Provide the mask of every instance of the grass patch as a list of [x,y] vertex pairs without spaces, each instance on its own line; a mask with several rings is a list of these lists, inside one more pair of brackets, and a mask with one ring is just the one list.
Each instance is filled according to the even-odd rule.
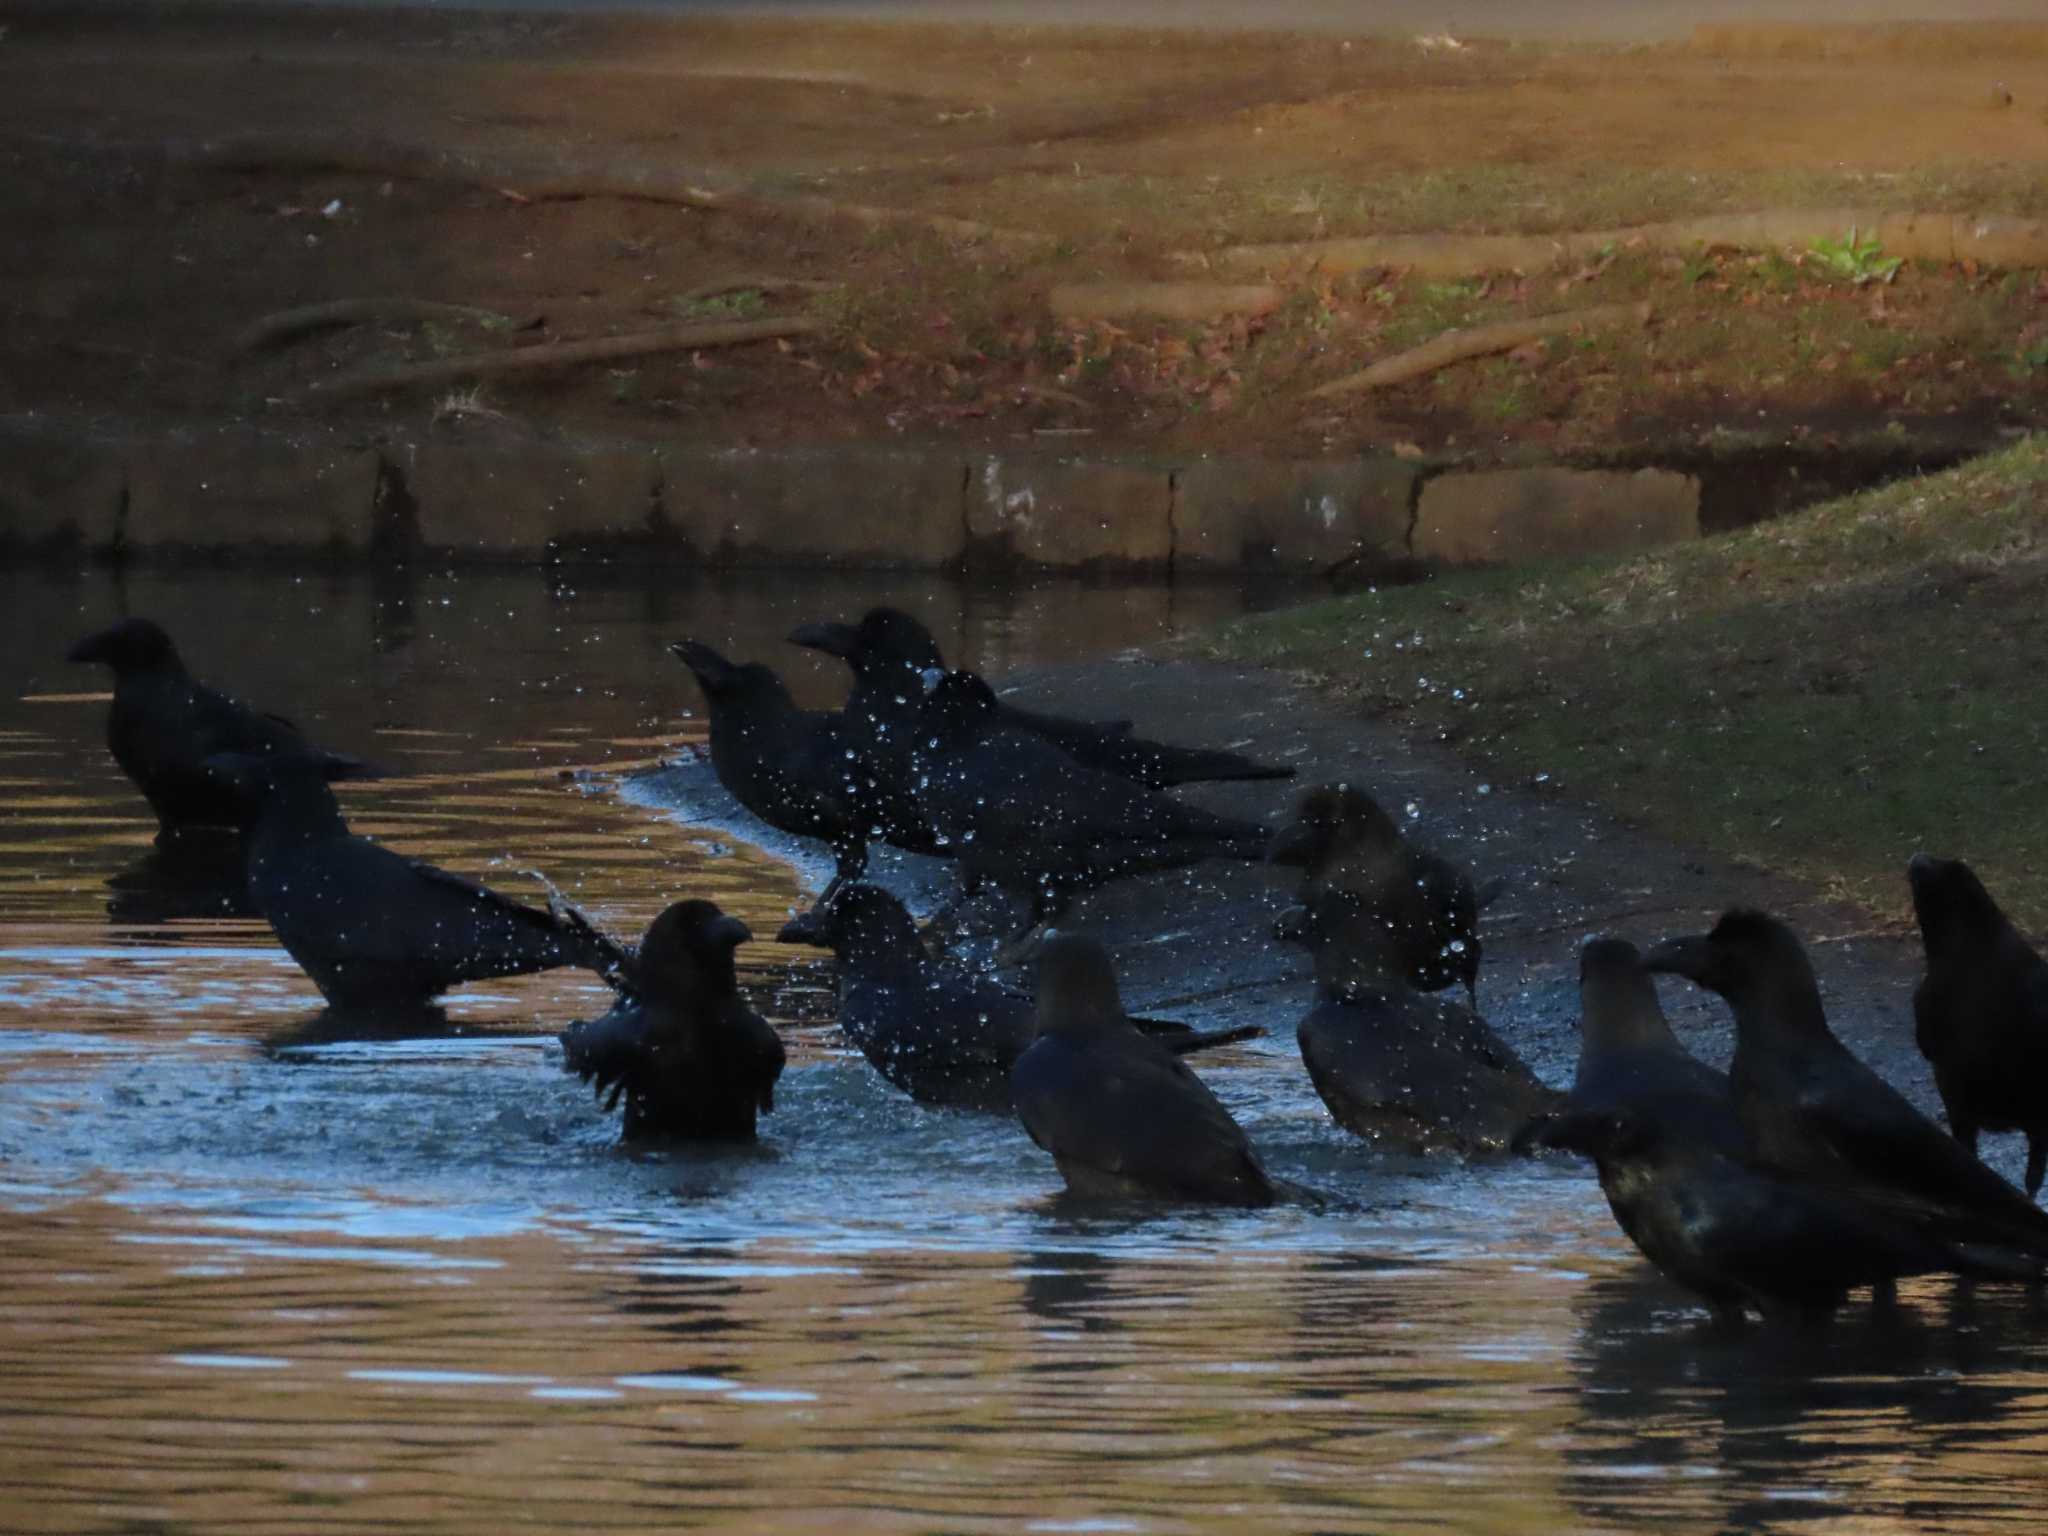
[[1335,600],[1238,622],[1210,639],[1210,648],[1233,658],[1310,671],[1329,689],[1528,780],[1537,776],[1680,840],[1793,873],[1888,916],[1908,913],[1902,866],[1916,848],[1969,859],[2019,922],[2048,927],[2048,672],[2048,435],[1944,473],[1866,492],[1736,534],[1638,556],[1454,574],[1425,585]]

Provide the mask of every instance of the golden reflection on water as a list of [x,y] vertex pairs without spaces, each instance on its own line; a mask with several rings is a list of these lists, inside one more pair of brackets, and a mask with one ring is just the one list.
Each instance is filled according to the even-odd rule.
[[[606,1000],[593,980],[569,972],[480,986],[451,1000],[448,1028],[381,1037],[335,1028],[262,925],[163,886],[138,803],[98,745],[102,703],[39,658],[110,615],[117,593],[0,579],[6,686],[0,769],[0,1531],[406,1530],[1395,1531],[2035,1530],[2048,1425],[2040,1299],[1916,1283],[1891,1319],[1857,1306],[1823,1334],[1719,1340],[1619,1242],[1590,1182],[1569,1168],[1391,1172],[1326,1124],[1284,1042],[1211,1069],[1278,1172],[1331,1198],[1257,1214],[1082,1217],[1054,1205],[1051,1167],[1005,1122],[925,1113],[881,1088],[830,1028],[822,977],[767,941],[744,947],[745,975],[794,1048],[762,1149],[697,1157],[633,1158],[549,1054],[553,1032]],[[715,828],[684,826],[603,793],[602,775],[669,755],[698,737],[697,700],[662,647],[687,631],[783,664],[811,703],[844,686],[778,641],[798,619],[919,595],[918,588],[553,589],[526,574],[389,586],[202,573],[127,593],[191,640],[195,665],[397,772],[343,792],[359,829],[516,893],[539,868],[611,926],[633,935],[671,898],[707,894],[769,937],[799,894],[787,865]],[[994,667],[1145,639],[1172,612],[1158,595],[1041,593],[1004,605],[935,588],[954,606],[947,642]]]

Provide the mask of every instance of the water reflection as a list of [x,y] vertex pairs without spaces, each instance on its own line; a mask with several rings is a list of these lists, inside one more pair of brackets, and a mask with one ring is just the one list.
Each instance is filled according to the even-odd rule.
[[111,924],[132,929],[159,930],[176,921],[214,917],[252,918],[256,915],[248,897],[241,842],[233,836],[179,839],[154,848],[131,864],[106,877],[106,917]]
[[[1572,1361],[1581,1415],[1573,1462],[1572,1498],[1591,1519],[1619,1520],[1644,1507],[1657,1483],[1695,1482],[1725,1525],[1742,1527],[1861,1514],[1909,1520],[1924,1501],[2020,1472],[2020,1460],[2038,1455],[2044,1313],[2038,1292],[1930,1279],[1904,1288],[1896,1305],[1852,1304],[1831,1327],[1771,1326],[1735,1334],[1708,1325],[1653,1273],[1638,1269],[1593,1283],[1580,1304],[1583,1323]],[[1987,1506],[1979,1512],[1987,1529],[2034,1516]]]
[[631,1152],[560,1062],[556,1031],[606,1002],[601,983],[569,972],[473,986],[419,1017],[337,1016],[217,886],[150,851],[151,820],[100,745],[103,707],[56,658],[71,637],[129,610],[164,620],[202,675],[298,717],[314,738],[388,762],[394,777],[342,788],[357,824],[413,854],[502,885],[539,866],[616,932],[635,933],[672,898],[704,894],[768,934],[800,895],[787,863],[714,828],[681,826],[611,792],[614,775],[700,739],[695,691],[664,647],[682,632],[779,665],[807,704],[841,696],[839,668],[781,643],[798,621],[890,600],[917,609],[959,659],[993,669],[1112,651],[1241,603],[1227,591],[1058,587],[989,594],[920,581],[680,580],[569,568],[533,573],[0,579],[0,777],[9,785],[0,905],[0,1494],[7,1530],[667,1529],[1536,1531],[1791,1525],[1991,1531],[2034,1522],[2032,1483],[2048,1430],[2042,1303],[2020,1292],[1909,1285],[1891,1317],[1851,1307],[1834,1330],[1725,1339],[1627,1252],[1582,1171],[1385,1159],[1329,1127],[1283,1038],[1203,1064],[1277,1176],[1310,1193],[1267,1212],[1127,1212],[1060,1201],[1052,1165],[1011,1121],[928,1110],[887,1089],[830,1027],[827,972],[769,942],[742,950],[742,981],[790,1042],[791,1062],[759,1149]]

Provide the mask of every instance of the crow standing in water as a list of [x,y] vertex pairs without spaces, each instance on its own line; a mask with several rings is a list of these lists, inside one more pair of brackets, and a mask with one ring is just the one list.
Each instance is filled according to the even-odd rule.
[[1126,875],[1177,867],[1214,857],[1256,860],[1264,856],[1265,828],[1183,804],[1115,775],[1087,768],[1035,733],[1005,726],[989,685],[970,673],[955,672],[938,679],[927,702],[920,804],[971,886],[984,881],[1029,899],[1030,911],[1021,933],[1055,918],[1075,895]]
[[1204,1083],[1166,1046],[1140,1032],[1124,1014],[1109,956],[1097,942],[1064,935],[1047,940],[1038,964],[1036,1039],[1014,1064],[1012,1088],[1016,1110],[1032,1140],[1051,1154],[1073,1193],[1100,1198],[1152,1198],[1251,1206],[1271,1204],[1275,1192],[1237,1123]]
[[1736,1115],[1728,1076],[1692,1056],[1677,1040],[1659,1002],[1652,977],[1635,945],[1619,939],[1602,938],[1590,941],[1581,950],[1581,1048],[1573,1084],[1562,1112],[1583,1115],[1618,1115],[1658,1127],[1684,1145],[1709,1149],[1730,1159],[1747,1157],[1746,1138]]
[[[785,926],[777,936],[779,942],[812,944],[832,949],[838,960],[839,1021],[842,1031],[887,1081],[923,1103],[1001,1113],[1012,1112],[1010,1069],[1035,1037],[1034,1000],[1001,987],[981,974],[946,966],[926,953],[909,914],[895,897],[875,885],[852,883]],[[1132,1019],[1134,1025],[1180,1055],[1261,1035],[1257,1026],[1200,1033],[1172,1021]]]
[[246,823],[249,814],[231,778],[208,770],[207,759],[224,753],[260,757],[287,753],[314,761],[328,781],[373,776],[375,771],[358,759],[311,748],[291,721],[252,708],[193,679],[164,628],[147,619],[130,618],[79,641],[68,653],[68,661],[109,665],[115,676],[115,691],[108,718],[108,747],[121,768],[146,798],[159,821],[160,842],[196,829],[234,829]]
[[1658,1269],[1706,1299],[1723,1322],[1743,1322],[1746,1308],[1793,1308],[1809,1316],[1833,1311],[1852,1287],[1882,1289],[1900,1277],[1946,1270],[1988,1279],[2032,1279],[2041,1263],[2004,1247],[1972,1245],[1941,1234],[1942,1217],[1917,1201],[1886,1197],[1875,1190],[1830,1183],[1751,1161],[1726,1077],[1687,1054],[1671,1033],[1641,955],[1626,941],[1604,939],[1588,943],[1581,955],[1582,1049],[1575,1083],[1562,1111],[1539,1117],[1517,1138],[1517,1146],[1541,1145],[1580,1153],[1595,1160],[1603,1190],[1620,1227]]
[[1932,1067],[1954,1137],[1974,1155],[1981,1131],[2023,1131],[2027,1139],[2026,1191],[2036,1196],[2048,1171],[2048,965],[2016,930],[1966,863],[1917,854],[1909,864],[1909,881],[1927,958],[1927,973],[1914,993],[1917,1045]]
[[1734,908],[1707,935],[1666,940],[1644,957],[1649,970],[1679,974],[1724,997],[1733,1011],[1738,1042],[1729,1078],[1752,1159],[1786,1172],[1880,1197],[1920,1203],[1943,1235],[1961,1240],[2009,1245],[2037,1255],[2048,1254],[2048,1217],[1847,1051],[1828,1026],[1814,973],[1799,940],[1784,924],[1760,912]]
[[[946,670],[937,643],[920,621],[898,610],[880,607],[870,610],[857,625],[820,623],[803,626],[789,636],[793,643],[845,659],[856,678],[844,711],[849,735],[880,774],[911,782],[928,675]],[[1294,769],[1260,764],[1232,752],[1180,747],[1132,736],[1129,721],[1089,722],[1026,710],[998,702],[994,709],[1001,727],[1038,735],[1082,765],[1156,789],[1192,782],[1288,778]]]
[[212,770],[230,780],[239,803],[251,808],[245,830],[250,897],[286,949],[336,1008],[412,1008],[463,982],[579,965],[609,978],[619,973],[625,951],[569,908],[557,913],[528,907],[463,878],[402,855],[350,832],[317,758],[285,754],[262,758],[227,756],[212,759]]
[[[686,639],[670,647],[698,681],[708,706],[710,758],[719,780],[747,810],[778,830],[827,842],[835,855],[836,871],[821,900],[866,870],[869,836],[879,831],[903,847],[932,841],[914,810],[863,773],[837,716],[798,708],[780,679],[764,664],[734,664],[707,645]],[[938,851],[928,845],[914,851]]]
[[623,969],[624,996],[605,1016],[572,1024],[561,1037],[566,1068],[593,1085],[608,1110],[624,1098],[623,1139],[629,1142],[664,1139],[751,1141],[756,1135],[756,1116],[773,1110],[773,1090],[785,1063],[784,1048],[772,1027],[746,1004],[737,986],[733,951],[752,936],[744,924],[706,900],[676,902],[657,917]]
[[1509,1148],[1517,1130],[1561,1101],[1477,1015],[1452,1002],[1415,993],[1403,980],[1396,942],[1383,923],[1342,892],[1324,891],[1301,916],[1299,936],[1313,952],[1318,1001],[1298,1026],[1297,1041],[1316,1090],[1341,1126],[1368,1141],[1412,1151],[1498,1152]]
[[[1298,899],[1304,908],[1325,891],[1343,892],[1383,925],[1392,939],[1397,972],[1412,986],[1430,992],[1461,982],[1475,1011],[1481,947],[1476,931],[1479,902],[1470,878],[1442,857],[1409,843],[1387,813],[1365,792],[1345,783],[1310,788],[1301,795],[1294,822],[1275,834],[1267,856],[1271,862],[1303,870]],[[1284,919],[1275,936],[1294,937]]]
[[1534,1142],[1594,1159],[1603,1189],[1624,1232],[1660,1271],[1705,1299],[1723,1324],[1741,1325],[1748,1307],[1768,1312],[1784,1307],[1810,1318],[1830,1314],[1854,1287],[1885,1288],[1900,1277],[1947,1271],[1992,1281],[2036,1279],[2040,1263],[2001,1247],[1980,1247],[1934,1234],[1917,1207],[1895,1204],[1865,1189],[1840,1186],[1732,1158],[1709,1141],[1693,1141],[1681,1126],[1660,1124],[1649,1110],[1589,1109],[1548,1117],[1531,1129]]

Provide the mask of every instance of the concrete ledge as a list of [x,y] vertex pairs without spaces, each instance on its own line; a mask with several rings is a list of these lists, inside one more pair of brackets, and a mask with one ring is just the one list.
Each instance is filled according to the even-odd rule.
[[962,562],[966,543],[963,496],[969,470],[966,455],[848,447],[787,450],[672,448],[661,450],[664,512],[683,543],[717,565],[816,565],[868,569],[938,569]]
[[1559,468],[1437,473],[1391,456],[1325,460],[1204,459],[1181,465],[858,445],[812,445],[784,450],[568,439],[505,426],[415,437],[312,428],[206,424],[159,430],[34,416],[0,419],[0,550],[46,558],[390,560],[420,555],[459,562],[636,560],[663,567],[714,569],[742,566],[1152,574],[1322,573],[1358,555],[1488,564],[1638,547],[1700,535],[1700,481],[1675,471]]
[[416,543],[426,549],[472,559],[528,559],[571,545],[646,539],[655,532],[662,471],[653,447],[570,442],[506,432],[456,440],[433,439],[386,451],[386,458],[400,467],[416,507]]
[[119,444],[34,417],[0,421],[0,551],[47,556],[107,553],[119,540],[126,496],[125,479]]
[[1129,463],[986,457],[975,462],[967,489],[965,559],[971,569],[1046,567],[1103,570],[1167,570],[1174,554],[1172,477],[1165,469]]
[[341,555],[366,553],[371,545],[379,459],[375,450],[322,435],[277,435],[246,427],[222,427],[129,444],[124,454],[128,508],[119,543],[129,552],[172,550],[202,553],[230,549],[259,553],[293,551]]
[[1422,490],[1412,542],[1416,557],[1448,563],[1511,563],[1637,549],[1699,537],[1699,483],[1689,476],[1654,468],[1634,471],[1537,468],[1442,475],[1429,481]]
[[1176,569],[1315,572],[1327,570],[1359,550],[1406,553],[1418,470],[1411,464],[1395,459],[1306,462],[1212,458],[1178,471],[1174,509],[1174,565]]

